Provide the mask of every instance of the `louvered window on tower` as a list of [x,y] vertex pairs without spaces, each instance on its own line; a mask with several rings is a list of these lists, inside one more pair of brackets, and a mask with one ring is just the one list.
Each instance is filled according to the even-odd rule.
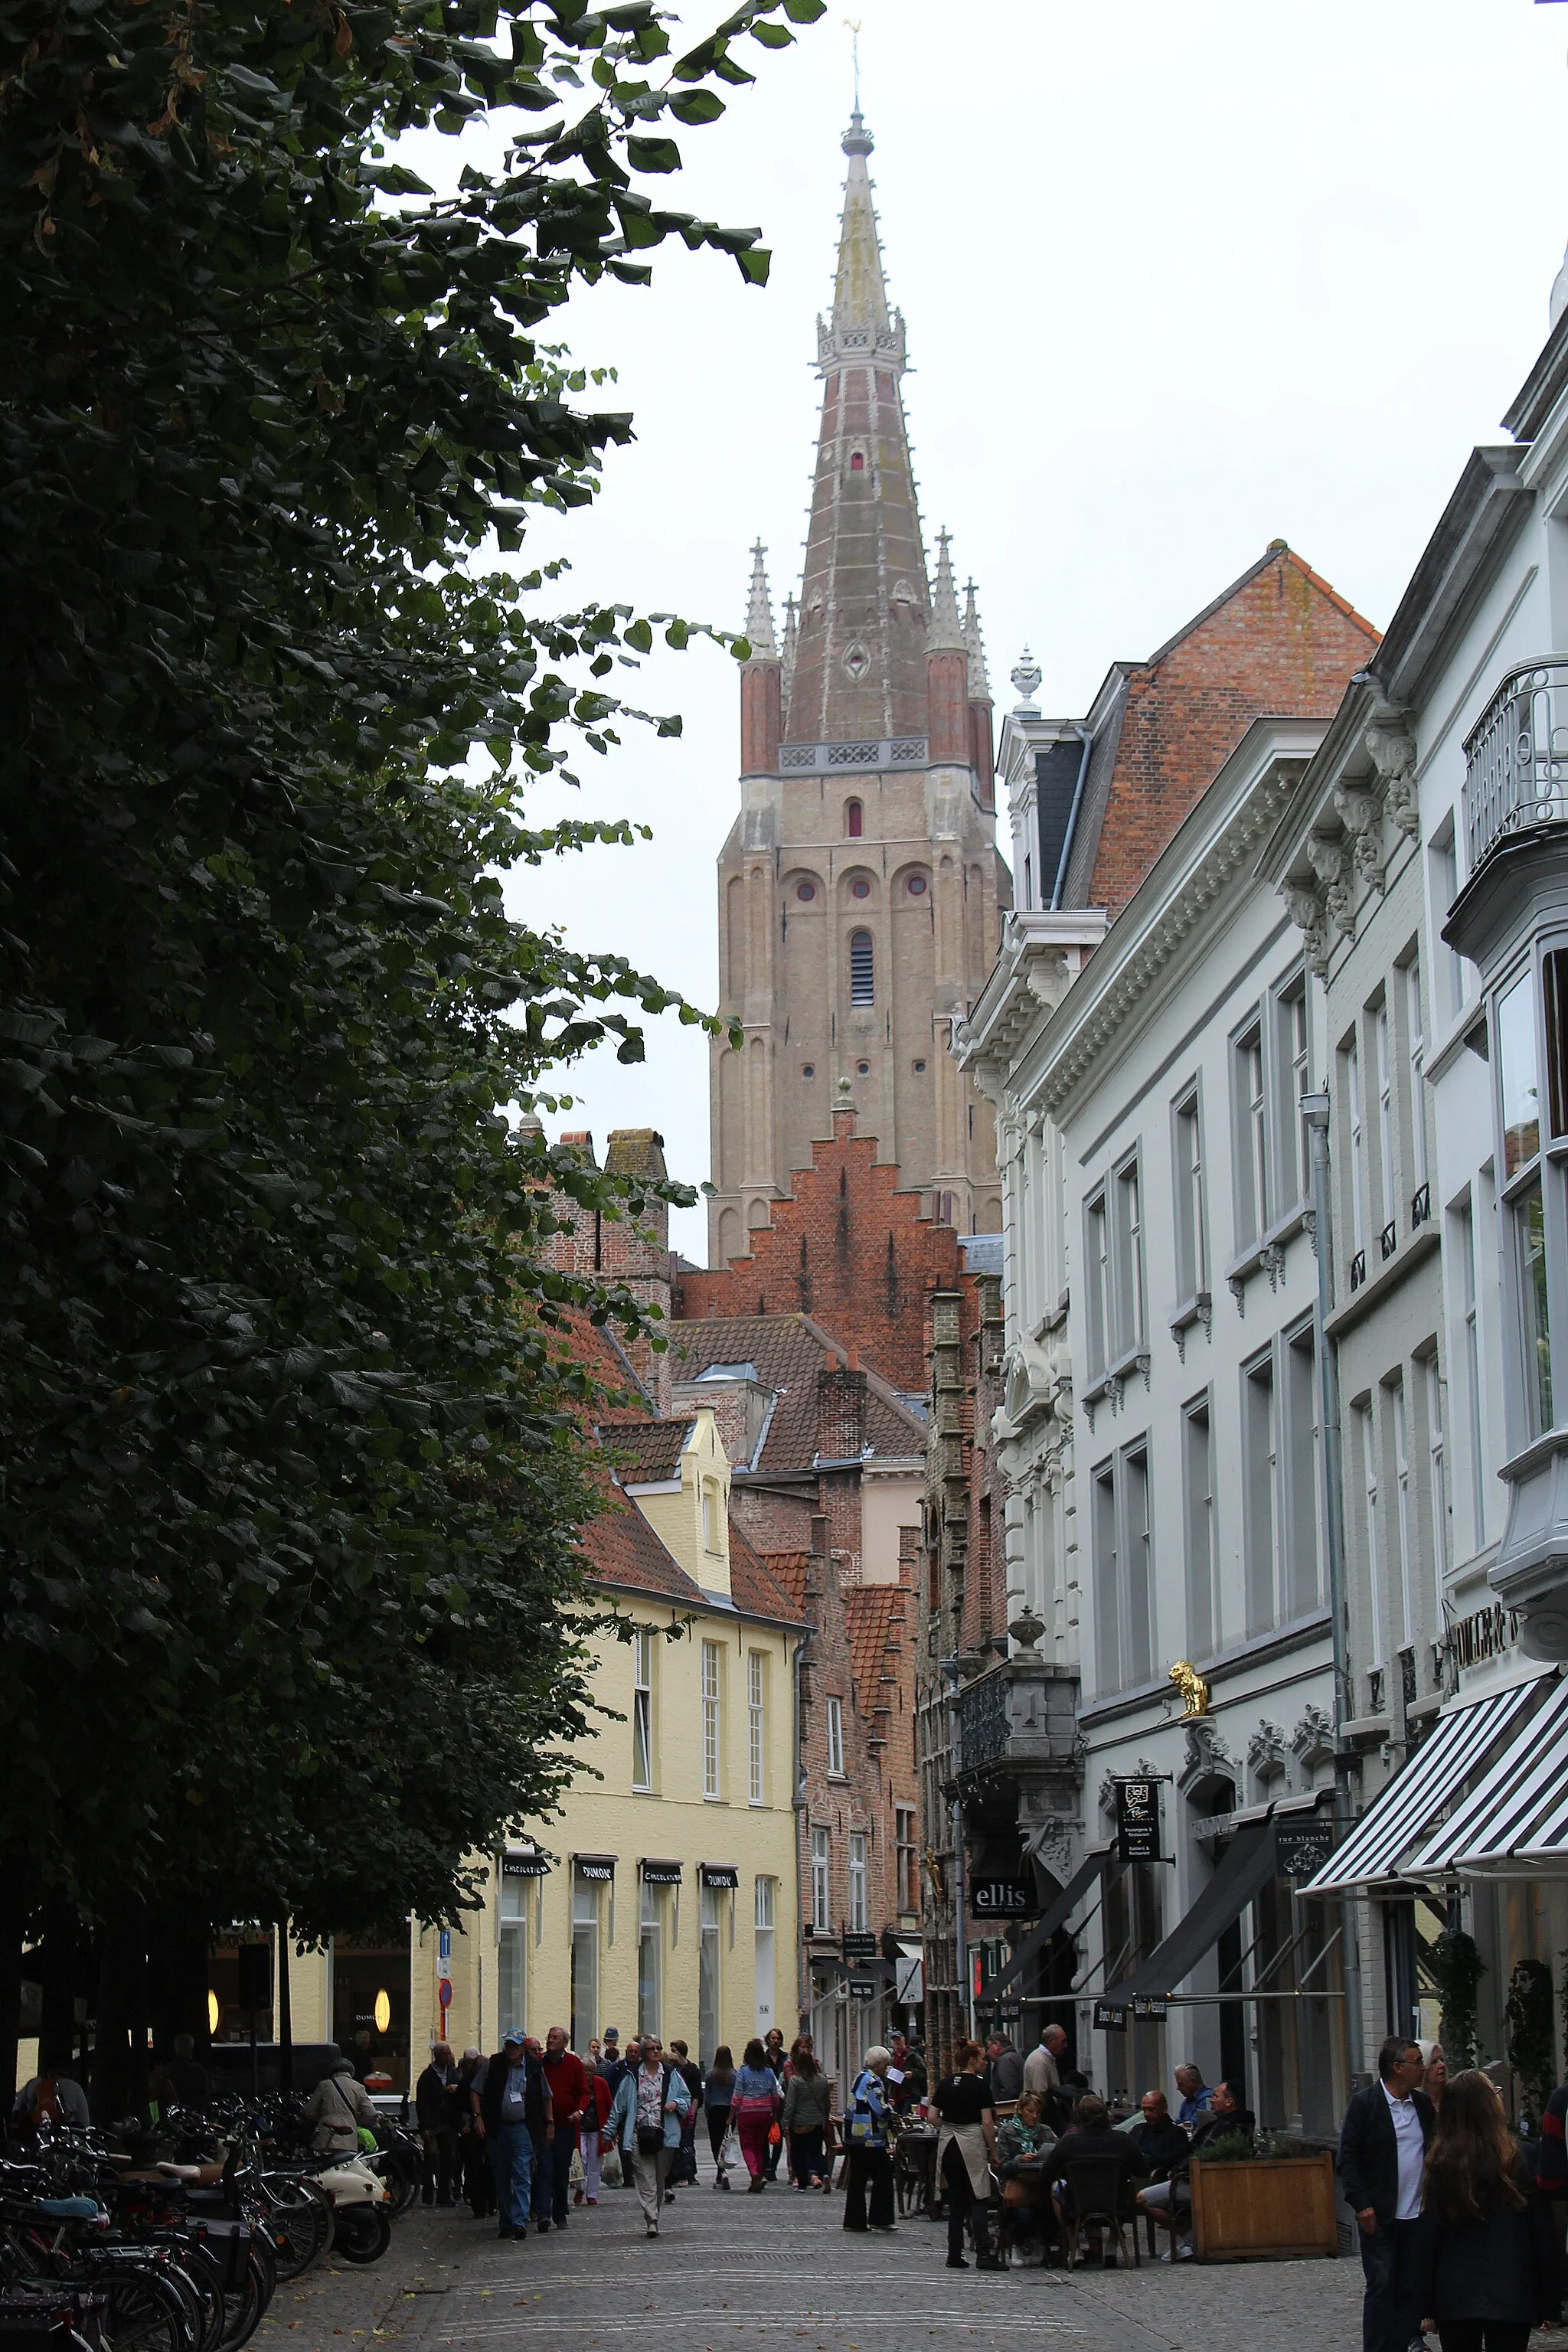
[[872,1006],[875,1003],[873,940],[869,931],[858,930],[852,934],[849,941],[850,1000],[852,1007]]

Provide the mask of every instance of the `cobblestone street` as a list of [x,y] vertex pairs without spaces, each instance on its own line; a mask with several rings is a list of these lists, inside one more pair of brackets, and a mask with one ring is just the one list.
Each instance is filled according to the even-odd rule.
[[[374,2270],[327,2269],[279,2293],[258,2339],[281,2352],[349,2352],[353,2342],[450,2352],[504,2346],[520,2334],[584,2352],[643,2336],[667,2352],[716,2352],[756,2346],[773,2352],[891,2352],[891,2347],[1060,2346],[1062,2352],[1352,2352],[1360,2338],[1360,2265],[1352,2261],[1203,2267],[1147,2263],[1135,2272],[946,2272],[944,2231],[919,2218],[901,2223],[894,2238],[849,2239],[840,2227],[842,2202],[775,2186],[763,2199],[715,2194],[707,2175],[698,2189],[681,2191],[656,2243],[645,2240],[636,2200],[628,2191],[607,2190],[597,2210],[578,2209],[566,2233],[510,2245],[467,2212],[416,2210],[397,2225],[391,2252]],[[1531,2352],[1563,2339],[1537,2336]]]

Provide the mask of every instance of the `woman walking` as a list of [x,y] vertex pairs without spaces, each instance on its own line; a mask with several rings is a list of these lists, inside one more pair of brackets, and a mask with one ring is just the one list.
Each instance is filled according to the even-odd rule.
[[843,2228],[859,2233],[868,2229],[890,2233],[895,2227],[893,2174],[888,2146],[888,2102],[885,2078],[892,2061],[889,2049],[878,2044],[867,2052],[864,2070],[854,2084],[845,2126],[847,2143],[847,2179]]
[[[764,2063],[773,2073],[780,2087],[781,2097],[785,2096],[790,2077],[790,2065],[785,2054],[784,2036],[781,2029],[773,2026],[764,2037]],[[770,2182],[775,2179],[784,2144],[782,2127],[774,2135],[771,2133],[764,2167],[765,2178]]]
[[792,2047],[789,2080],[785,2089],[781,2127],[788,2138],[791,2171],[797,2192],[808,2189],[825,2178],[828,2163],[825,2154],[826,2136],[831,2115],[834,2084],[816,2060],[811,2036],[800,2036]]
[[1442,2044],[1436,2041],[1417,2042],[1426,2064],[1426,2072],[1420,2085],[1435,2110],[1440,2110],[1447,2082],[1447,2070]]
[[748,2193],[759,2193],[767,2185],[766,2166],[770,2135],[782,2105],[782,2092],[776,2076],[766,2062],[763,2040],[754,2036],[745,2045],[742,2063],[733,2078],[732,2109],[743,2159],[749,2175]]
[[675,2039],[670,2045],[671,2053],[690,2095],[692,2104],[689,2111],[682,2119],[680,2142],[671,2180],[666,2189],[666,2204],[672,2200],[675,2182],[695,2185],[699,2178],[695,2144],[698,2115],[704,2103],[703,2078],[699,2065],[690,2059],[688,2042]]
[[956,2072],[938,2084],[931,2100],[941,2118],[936,2158],[937,2179],[948,2203],[948,2268],[969,2268],[963,2251],[965,2223],[972,2214],[978,2267],[990,2269],[1000,2266],[990,2243],[991,2169],[997,2154],[994,2116],[984,2077],[985,2055],[978,2042],[960,2041],[955,2053]]
[[1561,2303],[1559,2264],[1552,2224],[1489,2075],[1468,2069],[1448,2081],[1427,2153],[1416,2264],[1419,2307],[1436,2328],[1443,2352],[1525,2352],[1532,2326],[1556,2323]]
[[716,2168],[714,2189],[728,2191],[730,2185],[722,2151],[731,2121],[735,2071],[731,2051],[728,2045],[719,2045],[704,2081],[704,2104],[710,2149]]

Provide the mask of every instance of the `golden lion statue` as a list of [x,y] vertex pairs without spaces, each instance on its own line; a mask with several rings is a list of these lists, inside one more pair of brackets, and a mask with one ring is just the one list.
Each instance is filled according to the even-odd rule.
[[1178,1660],[1169,1668],[1169,1677],[1181,1692],[1184,1701],[1184,1716],[1189,1717],[1205,1716],[1209,1710],[1210,1696],[1209,1685],[1187,1661]]

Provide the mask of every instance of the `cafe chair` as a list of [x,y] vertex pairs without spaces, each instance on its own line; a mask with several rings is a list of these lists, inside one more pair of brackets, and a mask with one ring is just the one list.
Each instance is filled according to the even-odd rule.
[[1114,2243],[1122,2266],[1142,2267],[1136,2221],[1127,2208],[1128,2177],[1125,2166],[1115,2157],[1094,2157],[1068,2160],[1064,2168],[1063,2226],[1068,2268],[1079,2266],[1079,2231],[1093,2226],[1101,2229]]

